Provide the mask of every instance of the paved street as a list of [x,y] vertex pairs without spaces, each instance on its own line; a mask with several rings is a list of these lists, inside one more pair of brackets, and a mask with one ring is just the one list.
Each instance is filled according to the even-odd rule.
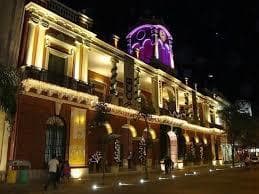
[[[167,176],[162,176],[157,173],[150,174],[150,182],[146,182],[142,184],[139,182],[141,175],[134,175],[115,177],[106,177],[105,186],[101,186],[97,183],[100,178],[91,178],[91,180],[83,180],[64,185],[65,184],[59,185],[58,190],[53,190],[51,186],[48,191],[44,193],[42,183],[37,183],[26,185],[0,185],[0,194],[52,194],[50,193],[58,194],[77,194],[94,193],[98,194],[121,193],[132,193],[137,194],[144,193],[165,194],[169,193],[178,194],[255,194],[259,193],[259,169],[244,169],[238,168],[232,169],[228,167],[226,168],[219,168],[209,172],[209,168],[205,168],[193,170],[187,170],[174,172],[175,177]],[[92,186],[96,182],[97,189],[93,191]],[[121,186],[118,185],[120,181]]]

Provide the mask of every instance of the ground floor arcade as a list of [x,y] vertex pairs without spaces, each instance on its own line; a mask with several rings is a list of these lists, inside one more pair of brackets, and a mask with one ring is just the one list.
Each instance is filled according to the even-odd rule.
[[140,170],[146,155],[149,168],[160,168],[160,162],[165,156],[169,156],[173,160],[175,167],[182,168],[187,165],[197,165],[209,163],[218,164],[222,162],[222,149],[221,141],[222,135],[218,133],[207,131],[195,131],[185,127],[181,127],[164,123],[154,122],[150,121],[147,126],[143,120],[139,120],[122,114],[109,114],[107,121],[103,127],[97,127],[93,125],[95,117],[95,110],[89,105],[87,106],[72,99],[63,98],[61,101],[56,95],[49,96],[31,92],[26,94],[21,94],[18,99],[18,109],[15,126],[11,135],[11,139],[9,149],[9,160],[25,160],[31,162],[31,170],[39,176],[40,172],[46,169],[46,164],[53,153],[60,157],[64,160],[68,160],[74,172],[74,176],[80,176],[84,174],[102,172],[103,164],[101,161],[105,157],[105,170],[109,172],[121,170]]

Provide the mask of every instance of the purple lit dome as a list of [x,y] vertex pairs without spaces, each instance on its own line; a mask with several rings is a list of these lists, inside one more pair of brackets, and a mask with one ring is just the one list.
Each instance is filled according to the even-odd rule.
[[174,64],[172,48],[172,40],[173,40],[171,35],[165,27],[161,25],[145,24],[140,26],[139,26],[132,30],[127,36],[127,42],[128,50],[129,54],[133,55],[133,54],[138,48],[139,52],[139,59],[143,61],[148,64],[149,64],[152,58],[156,58],[157,59],[163,64],[172,68],[174,68]]

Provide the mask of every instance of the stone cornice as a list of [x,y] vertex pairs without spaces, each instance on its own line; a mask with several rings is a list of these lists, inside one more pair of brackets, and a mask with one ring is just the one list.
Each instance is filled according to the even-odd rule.
[[33,2],[29,2],[25,7],[25,10],[31,13],[31,15],[38,16],[38,17],[43,19],[46,21],[56,24],[61,27],[65,28],[65,29],[70,31],[70,33],[76,33],[77,37],[79,35],[83,37],[81,38],[91,38],[96,37],[96,34],[95,34],[76,24],[68,20],[41,6]]

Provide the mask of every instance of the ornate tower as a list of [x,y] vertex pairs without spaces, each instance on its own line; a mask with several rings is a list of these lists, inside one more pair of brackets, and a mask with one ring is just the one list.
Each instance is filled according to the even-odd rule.
[[137,49],[138,51],[139,59],[140,59],[146,63],[150,63],[151,59],[154,58],[160,61],[161,63],[174,69],[174,64],[172,46],[172,42],[173,40],[171,35],[167,29],[163,26],[161,25],[145,24],[137,27],[132,30],[127,36],[127,45],[129,54],[133,55],[133,54]]

